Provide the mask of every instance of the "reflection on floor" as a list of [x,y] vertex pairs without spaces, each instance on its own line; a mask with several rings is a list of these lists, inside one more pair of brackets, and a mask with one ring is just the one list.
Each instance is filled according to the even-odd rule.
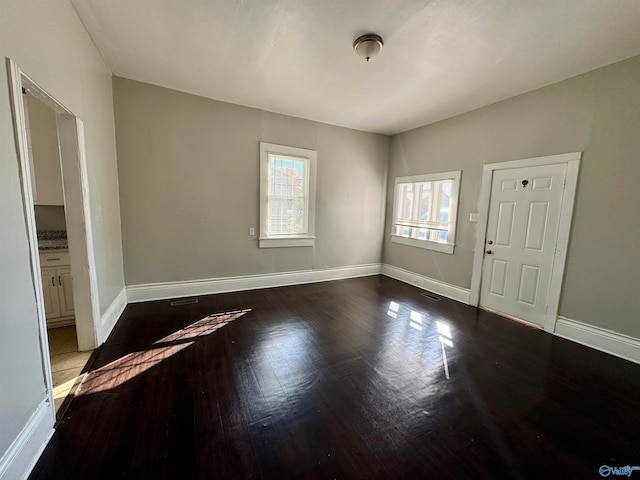
[[77,338],[75,326],[56,328],[48,330],[49,346],[53,384],[53,390],[56,412],[58,410],[71,389],[80,373],[91,355],[92,351],[78,352]]
[[599,472],[640,463],[640,366],[468,305],[444,298],[438,301],[422,296],[421,290],[382,275],[197,297],[199,302],[173,305],[170,299],[129,304],[95,359],[32,473],[29,480],[108,479],[332,479],[477,479],[600,478]]

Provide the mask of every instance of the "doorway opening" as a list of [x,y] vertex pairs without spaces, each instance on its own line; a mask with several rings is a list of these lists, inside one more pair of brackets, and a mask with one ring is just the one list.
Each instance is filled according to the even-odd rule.
[[577,152],[484,165],[480,196],[478,232],[476,240],[470,297],[471,304],[520,320],[554,333],[565,265],[581,153]]
[[[50,408],[54,419],[56,410],[51,360],[55,351],[72,349],[69,354],[83,352],[79,358],[87,357],[98,344],[99,307],[91,231],[83,122],[18,68],[11,59],[7,59],[16,144],[19,161],[24,212],[30,254],[32,275],[37,309],[41,356]],[[52,345],[51,356],[48,328],[72,326],[71,338],[66,334],[66,342],[74,341],[73,346]],[[64,375],[56,375],[56,383],[67,383],[70,379],[62,380],[71,373],[66,371]]]
[[34,96],[24,86],[22,90],[29,166],[39,254],[44,308],[48,333],[48,353],[51,366],[54,409],[59,413],[64,401],[75,384],[92,351],[79,351],[73,297],[73,284],[71,272],[71,253],[68,246],[62,171],[55,110]]

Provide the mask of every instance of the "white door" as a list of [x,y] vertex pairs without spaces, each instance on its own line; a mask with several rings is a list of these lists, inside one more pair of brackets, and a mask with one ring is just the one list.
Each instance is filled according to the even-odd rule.
[[497,170],[493,173],[480,294],[480,305],[543,327],[546,312],[562,202],[566,171],[566,163],[531,167]]

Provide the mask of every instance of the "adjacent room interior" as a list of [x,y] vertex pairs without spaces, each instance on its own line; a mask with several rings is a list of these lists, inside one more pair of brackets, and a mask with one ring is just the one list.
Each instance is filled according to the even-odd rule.
[[640,295],[640,221],[635,209],[640,203],[640,6],[636,1],[586,2],[340,2],[334,5],[310,1],[178,3],[60,0],[45,3],[3,1],[0,40],[7,73],[2,80],[0,133],[3,241],[0,353],[0,478],[187,478],[291,478],[428,476],[458,478],[596,476],[600,470],[640,464]]

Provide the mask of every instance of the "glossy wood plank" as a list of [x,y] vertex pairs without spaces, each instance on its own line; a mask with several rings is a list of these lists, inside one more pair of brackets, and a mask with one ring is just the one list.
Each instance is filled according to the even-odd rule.
[[30,479],[196,478],[597,478],[600,465],[640,465],[640,366],[573,343],[498,316],[449,300],[434,301],[420,295],[420,290],[383,276],[200,297],[197,304],[171,307],[167,301],[130,305],[96,358]]

